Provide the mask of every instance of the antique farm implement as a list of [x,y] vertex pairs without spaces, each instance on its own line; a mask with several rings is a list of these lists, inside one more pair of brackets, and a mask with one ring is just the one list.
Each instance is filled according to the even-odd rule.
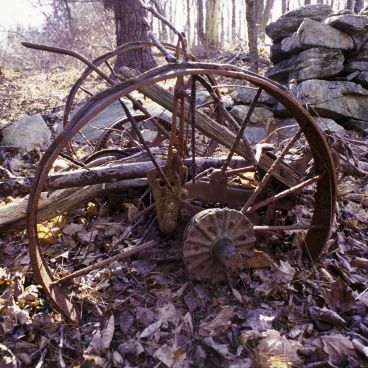
[[[87,67],[71,90],[67,100],[64,117],[64,128],[43,156],[31,185],[27,218],[30,254],[35,277],[54,306],[70,321],[79,321],[78,308],[68,294],[68,288],[73,279],[97,267],[136,253],[151,246],[151,242],[129,248],[123,255],[119,254],[94,265],[63,276],[45,257],[37,235],[37,208],[42,192],[60,189],[141,178],[145,178],[152,202],[143,211],[155,211],[158,227],[162,233],[174,233],[179,222],[187,222],[183,238],[182,257],[189,276],[199,280],[217,282],[247,267],[251,267],[253,258],[258,254],[267,235],[283,232],[289,235],[299,233],[306,256],[313,260],[319,256],[329,238],[335,209],[335,171],[326,139],[310,115],[286,88],[266,78],[235,66],[190,61],[186,50],[150,42],[138,42],[125,45],[90,62],[70,51],[30,44],[24,46],[72,55],[86,63]],[[280,102],[296,120],[297,125],[292,135],[281,141],[275,140],[273,130],[258,143],[247,138],[250,121],[259,100],[265,93]],[[141,74],[125,68],[115,72],[110,66],[110,74],[103,71],[102,66],[109,65],[117,55],[130,50],[158,46],[169,63]],[[120,104],[122,117],[102,131],[98,139],[89,142],[90,151],[84,155],[79,151],[76,137],[91,120],[114,103]],[[222,99],[221,88],[240,88],[253,86],[254,94],[245,117],[239,124],[228,112]],[[70,118],[75,97],[91,73],[95,73],[111,86],[93,96]],[[49,174],[59,154],[67,154],[80,164],[79,168],[61,173]],[[170,113],[169,117],[154,113],[141,102],[143,96],[146,101],[156,103]],[[210,98],[204,105],[195,104],[198,90],[207,92]],[[149,125],[154,137],[147,139],[142,132]],[[123,159],[135,156],[139,158],[128,163]],[[185,60],[178,62],[180,52]],[[176,53],[176,58],[170,54],[173,49]],[[304,211],[295,211],[301,205]]]

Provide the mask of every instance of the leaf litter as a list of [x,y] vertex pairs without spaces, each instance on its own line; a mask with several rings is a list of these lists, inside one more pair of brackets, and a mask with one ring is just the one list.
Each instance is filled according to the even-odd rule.
[[[318,262],[312,265],[298,253],[298,239],[282,239],[271,237],[269,241],[274,248],[275,261],[269,267],[244,271],[230,281],[215,285],[190,280],[180,259],[180,239],[163,239],[152,227],[149,235],[159,241],[157,249],[80,277],[72,291],[72,297],[81,304],[86,323],[79,327],[66,324],[45,300],[42,290],[33,283],[25,233],[19,230],[2,234],[0,238],[0,367],[52,367],[211,367],[368,367],[368,223],[367,209],[368,191],[365,179],[345,175],[339,182],[337,215],[331,239],[324,254]],[[88,266],[126,246],[139,243],[144,234],[145,224],[133,229],[131,222],[136,213],[136,205],[130,202],[117,211],[109,210],[102,199],[96,199],[82,208],[71,211],[68,217],[40,224],[38,231],[43,234],[43,248],[52,263],[61,260],[65,267],[55,271],[62,276],[77,269],[82,265]],[[25,100],[14,105],[5,118],[14,119],[22,111],[43,113],[46,120],[54,124],[56,118],[49,113],[50,100],[28,100],[22,89],[12,89],[11,94]],[[18,153],[1,152],[2,157],[18,175],[32,175],[42,151],[42,147],[22,155]],[[59,78],[58,88],[69,90],[70,76],[55,73],[51,78]],[[367,167],[367,155],[361,150],[355,153],[362,166]],[[0,198],[3,206],[13,198]],[[351,139],[359,139],[354,133],[347,133]],[[15,78],[15,83],[26,85],[23,80]],[[42,84],[42,77],[37,77],[37,83]]]

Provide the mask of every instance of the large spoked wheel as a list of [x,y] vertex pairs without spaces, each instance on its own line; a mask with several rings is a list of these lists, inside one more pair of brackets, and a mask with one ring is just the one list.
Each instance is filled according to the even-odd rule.
[[[113,67],[117,56],[121,55],[127,52],[138,51],[143,53],[145,49],[155,47],[155,43],[138,41],[119,46],[114,50],[104,54],[93,60],[91,64],[96,69],[93,69],[88,65],[73,85],[67,97],[63,118],[63,127],[65,128],[69,123],[71,119],[71,113],[75,107],[77,98],[80,93],[88,95],[90,99],[108,87],[120,83],[118,75],[114,72]],[[116,121],[102,131],[100,136],[97,140],[88,138],[82,131],[76,139],[69,141],[65,151],[71,156],[78,160],[83,162],[88,156],[101,149],[108,149],[115,148],[114,145],[109,145],[109,138],[116,138],[125,134],[125,138],[130,135],[126,128],[128,121],[122,110],[122,116]],[[164,117],[151,116],[150,112],[146,109],[136,97],[128,94],[125,96],[133,105],[135,111],[139,110],[138,121],[150,120],[157,124],[159,135],[165,134],[165,129],[167,126],[167,122]],[[97,75],[101,80],[96,91],[95,83],[91,83],[91,78],[98,71]],[[173,45],[164,43],[167,50],[175,52],[177,48]],[[160,142],[159,137],[153,142],[153,146]],[[98,127],[94,127],[92,123],[92,129],[101,129]],[[80,146],[84,146],[81,152],[79,150]]]
[[[180,115],[196,127],[191,131],[189,123],[184,130],[185,146],[172,140],[166,163],[160,163],[161,171],[150,162],[135,163],[137,169],[134,174],[145,178],[148,170],[151,191],[154,198],[165,198],[165,201],[155,202],[159,226],[162,231],[170,232],[175,230],[176,219],[182,206],[190,210],[199,212],[188,226],[184,249],[184,262],[197,279],[212,279],[216,269],[216,261],[224,270],[233,271],[245,266],[247,262],[239,261],[239,256],[244,258],[251,257],[254,249],[261,246],[266,234],[284,232],[288,234],[298,232],[304,235],[302,243],[309,257],[314,260],[320,255],[329,237],[334,216],[336,191],[335,172],[332,159],[326,140],[310,115],[286,89],[276,83],[235,66],[198,63],[183,63],[155,68],[132,80],[113,86],[86,103],[73,117],[62,132],[51,145],[41,160],[32,185],[27,212],[27,227],[31,260],[36,281],[41,284],[49,300],[65,317],[74,322],[79,320],[78,308],[70,299],[67,288],[56,277],[53,269],[44,258],[37,234],[37,209],[41,194],[47,187],[47,179],[54,162],[73,136],[97,114],[112,103],[137,90],[141,91],[153,101],[164,104],[153,88],[165,80],[193,80],[191,92],[181,96],[182,103],[179,110],[174,112],[174,116]],[[196,84],[206,85],[205,76],[218,76],[240,86],[246,82],[255,86],[258,90],[245,119],[235,130],[226,128],[226,119],[219,122],[198,110],[193,114]],[[256,147],[250,143],[243,131],[263,90],[284,105],[295,118],[299,126],[295,135],[274,147],[274,152],[255,157]],[[218,144],[210,158],[196,157],[199,141],[196,134]],[[312,193],[311,200],[298,202],[292,198],[304,191]],[[306,206],[303,215],[291,216],[296,206]],[[300,163],[305,157],[305,145],[311,157],[301,170]],[[212,263],[208,271],[200,272],[202,265]],[[235,158],[240,160],[242,167],[234,167]],[[178,159],[178,151],[185,160]],[[229,121],[229,127],[235,122]],[[215,208],[212,212],[207,208]]]

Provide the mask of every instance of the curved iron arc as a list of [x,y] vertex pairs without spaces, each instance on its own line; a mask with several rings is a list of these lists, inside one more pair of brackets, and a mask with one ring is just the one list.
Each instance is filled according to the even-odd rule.
[[[70,139],[99,112],[115,101],[133,91],[158,82],[177,77],[203,75],[215,75],[248,81],[263,89],[283,104],[295,117],[309,143],[316,165],[316,175],[323,175],[324,179],[317,182],[315,198],[318,205],[313,214],[311,224],[323,226],[310,229],[305,239],[305,244],[312,258],[317,258],[329,238],[334,214],[336,194],[336,179],[333,161],[326,139],[315,123],[312,117],[286,89],[278,84],[265,78],[232,65],[225,65],[202,63],[182,63],[159,67],[146,72],[135,79],[129,80],[109,88],[93,97],[80,109],[76,113],[63,132],[59,134],[41,159],[32,184],[27,211],[27,226],[31,259],[34,269],[35,278],[44,288],[46,294],[58,310],[71,321],[77,322],[79,318],[78,311],[75,305],[71,303],[67,295],[57,285],[52,287],[54,279],[44,259],[38,242],[36,226],[37,222],[37,206],[49,172],[55,160]],[[221,140],[222,134],[235,139],[234,135],[225,128],[212,121],[218,134],[214,134],[206,125],[196,127],[201,131],[217,141]],[[240,144],[237,151],[242,151]]]

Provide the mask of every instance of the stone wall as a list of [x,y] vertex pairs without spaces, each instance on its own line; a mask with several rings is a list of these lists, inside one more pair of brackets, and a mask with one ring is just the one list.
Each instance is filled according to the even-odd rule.
[[[271,60],[274,65],[265,75],[274,80],[286,85],[291,81],[295,88],[295,92],[302,101],[309,104],[319,116],[332,119],[347,128],[363,131],[368,129],[368,11],[367,7],[358,15],[346,10],[334,13],[329,5],[318,4],[302,7],[288,12],[272,23],[267,26],[266,32],[273,41],[271,49]],[[282,106],[276,105],[273,112],[277,116],[283,116],[287,115]]]

